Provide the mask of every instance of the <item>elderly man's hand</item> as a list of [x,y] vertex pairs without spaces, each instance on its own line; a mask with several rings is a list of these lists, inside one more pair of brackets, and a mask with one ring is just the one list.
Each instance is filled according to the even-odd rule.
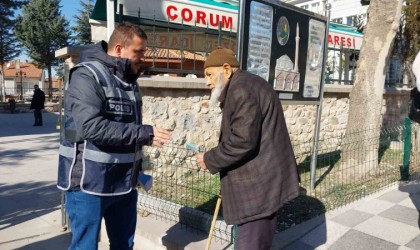
[[197,162],[202,170],[206,170],[207,169],[206,165],[204,161],[204,153],[200,153],[196,155],[195,156],[196,160],[197,158]]

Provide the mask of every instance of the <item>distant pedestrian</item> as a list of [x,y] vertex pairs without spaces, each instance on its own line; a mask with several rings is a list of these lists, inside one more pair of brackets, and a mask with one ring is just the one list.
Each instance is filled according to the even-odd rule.
[[33,125],[34,126],[41,126],[43,125],[42,114],[42,109],[44,109],[45,96],[44,92],[40,89],[38,85],[34,85],[34,94],[32,99],[30,109],[34,109],[34,113],[35,121]]
[[12,97],[10,97],[8,101],[9,105],[10,112],[13,114],[15,112],[16,102],[14,98]]

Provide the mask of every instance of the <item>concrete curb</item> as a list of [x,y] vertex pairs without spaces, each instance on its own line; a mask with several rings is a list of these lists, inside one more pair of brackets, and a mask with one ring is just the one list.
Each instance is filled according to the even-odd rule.
[[[191,208],[187,207],[168,201],[164,200],[145,194],[139,193],[138,200],[138,209],[146,211],[152,214],[157,214],[159,218],[177,223],[177,222],[181,222],[183,224],[199,230],[203,232],[208,232],[210,228],[213,216],[204,212]],[[215,226],[214,236],[226,241],[230,241],[230,235],[228,235],[224,232],[232,232],[232,226],[226,224],[224,220],[217,219]]]
[[280,233],[276,234],[273,240],[272,247],[272,249],[277,250],[278,250],[282,249],[300,238],[311,231],[318,226],[325,222],[325,215],[321,215],[317,217],[316,217],[298,225],[292,227]]
[[[135,244],[134,249],[172,250],[201,250],[205,248],[207,242],[208,234],[203,233],[195,230],[190,229],[182,225],[158,218],[154,215],[150,215],[146,217],[137,216],[137,224],[136,233],[134,239]],[[231,243],[219,240],[213,237],[210,249],[213,250],[229,250],[233,249],[233,245]],[[102,223],[100,237],[100,243],[109,245],[108,237],[105,228],[105,224],[103,219]]]

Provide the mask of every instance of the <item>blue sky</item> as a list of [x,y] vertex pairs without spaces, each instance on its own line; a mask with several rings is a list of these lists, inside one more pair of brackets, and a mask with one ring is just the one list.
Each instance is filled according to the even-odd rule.
[[[73,17],[73,16],[78,14],[78,9],[81,9],[80,2],[79,0],[61,0],[61,12],[70,23],[70,26],[74,26],[75,25],[75,21]],[[20,61],[29,60],[30,62],[30,58],[24,54],[22,53],[19,57]],[[53,76],[55,75],[55,71],[53,68],[53,73],[52,71]]]
[[69,21],[71,26],[74,26],[74,20],[73,16],[78,14],[78,9],[80,9],[80,1],[78,0],[61,0],[61,11],[63,15],[64,13],[65,18]]

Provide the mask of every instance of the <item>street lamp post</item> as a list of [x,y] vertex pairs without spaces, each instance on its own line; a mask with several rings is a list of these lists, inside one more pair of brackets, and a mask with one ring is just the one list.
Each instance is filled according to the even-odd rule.
[[16,78],[19,77],[20,77],[20,100],[23,100],[23,77],[26,77],[26,73],[21,70],[20,67],[20,62],[18,59],[16,62],[16,67],[15,65],[16,71]]
[[6,93],[4,81],[5,81],[4,78],[4,68],[2,64],[1,73],[0,71],[1,79],[0,77],[1,81],[0,80],[1,88],[1,93],[0,93],[2,98],[1,99],[2,102],[5,102],[6,100]]

